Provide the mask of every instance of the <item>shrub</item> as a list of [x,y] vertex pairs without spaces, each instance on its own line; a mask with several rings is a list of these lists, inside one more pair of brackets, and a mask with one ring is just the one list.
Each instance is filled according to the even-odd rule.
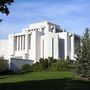
[[32,71],[42,71],[43,69],[42,70],[42,65],[38,62],[36,62],[36,63],[32,65]]
[[31,71],[32,71],[32,67],[28,64],[24,64],[22,67],[22,71],[26,72]]
[[48,61],[47,57],[46,59],[40,58],[39,63],[42,69],[47,69],[49,64]]
[[56,71],[63,71],[67,70],[68,71],[73,69],[74,67],[75,66],[71,63],[67,61],[69,60],[65,60],[61,59],[63,60],[59,59],[61,60],[54,59],[51,57],[47,58],[49,59],[45,58],[47,59],[41,58],[40,58],[39,62],[34,63],[32,66],[31,66],[27,64],[23,65],[22,70],[25,71],[41,71],[45,70]]
[[40,58],[39,63],[38,65],[44,70],[48,70],[49,67],[53,65],[52,64],[57,62],[57,59],[53,59],[53,57],[49,57],[47,58],[43,59],[45,58]]
[[48,60],[49,66],[52,65],[52,64],[57,62],[57,59],[53,59],[53,57],[48,57]]
[[50,66],[49,66],[48,70],[53,71],[58,71],[58,64],[56,63],[54,63]]
[[56,71],[69,71],[74,69],[74,66],[66,61],[65,60],[63,61],[59,61],[55,63],[52,64],[49,68],[49,70]]
[[71,70],[74,68],[72,64],[71,64],[66,61],[60,61],[58,64],[58,69],[61,70],[66,70],[70,71]]
[[0,72],[4,72],[7,68],[7,62],[3,59],[5,58],[0,58]]

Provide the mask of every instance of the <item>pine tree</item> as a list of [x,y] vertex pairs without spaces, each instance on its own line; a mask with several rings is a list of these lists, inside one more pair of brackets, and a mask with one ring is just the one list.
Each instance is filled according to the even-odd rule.
[[90,29],[89,31],[89,39],[88,52],[88,71],[87,76],[90,81]]
[[76,71],[75,71],[77,75],[80,75],[82,70],[81,61],[81,56],[82,58],[81,51],[81,46],[78,46],[76,50],[77,57],[75,57],[77,61],[76,62]]
[[82,37],[81,43],[81,47],[78,49],[77,58],[76,57],[77,61],[77,66],[78,74],[82,76],[82,77],[89,78],[90,76],[89,77],[90,73],[90,31],[87,27],[84,34]]

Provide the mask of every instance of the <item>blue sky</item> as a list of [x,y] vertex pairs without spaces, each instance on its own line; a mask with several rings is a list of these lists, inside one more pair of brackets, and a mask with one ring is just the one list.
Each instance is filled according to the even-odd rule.
[[70,32],[73,32],[77,34],[82,35],[82,34],[84,31],[86,27],[90,27],[90,0],[14,0],[15,2],[9,7],[10,11],[10,14],[7,16],[4,15],[0,13],[0,19],[1,17],[4,21],[1,23],[0,24],[0,39],[6,39],[8,36],[8,34],[13,33],[21,32],[23,28],[27,27],[28,25],[32,23],[41,21],[46,20],[47,20],[54,23],[59,24],[61,27],[62,28]]

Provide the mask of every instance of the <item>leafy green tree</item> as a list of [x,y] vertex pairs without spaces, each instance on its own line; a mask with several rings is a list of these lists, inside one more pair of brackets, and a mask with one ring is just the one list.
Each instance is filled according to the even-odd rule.
[[7,15],[9,14],[9,11],[8,6],[11,5],[12,2],[13,4],[14,0],[0,0],[0,12]]
[[[4,14],[8,15],[9,14],[9,10],[8,6],[12,5],[10,4],[14,2],[14,0],[0,0],[0,11],[3,15]],[[0,23],[2,20],[3,19],[0,19]]]

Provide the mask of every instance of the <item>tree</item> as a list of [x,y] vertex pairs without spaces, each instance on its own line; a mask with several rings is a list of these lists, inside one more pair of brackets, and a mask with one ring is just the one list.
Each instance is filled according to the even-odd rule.
[[82,38],[82,63],[81,61],[82,65],[82,75],[85,77],[87,77],[88,67],[89,53],[89,46],[90,48],[89,43],[90,36],[89,33],[89,29],[87,27],[83,37]]
[[[0,0],[0,11],[3,15],[4,14],[8,15],[9,14],[9,10],[8,6],[11,5],[12,2],[13,4],[14,0]],[[3,19],[0,19],[0,23],[2,20]]]
[[5,14],[8,15],[9,13],[8,5],[12,5],[10,4],[14,2],[14,0],[0,0],[0,12]]
[[81,74],[82,67],[81,64],[82,66],[81,61],[82,61],[81,56],[82,58],[81,50],[81,46],[78,46],[76,50],[76,52],[77,56],[75,57],[76,59],[77,60],[75,64],[76,67],[75,71],[76,69],[76,74],[79,75]]
[[87,76],[90,81],[90,28],[89,30],[89,34],[88,47],[88,60],[87,67],[88,69]]
[[82,37],[81,44],[82,44],[78,51],[77,58],[76,57],[77,61],[77,65],[78,71],[80,73],[77,73],[83,77],[87,78],[90,77],[89,74],[90,76],[90,32],[89,28],[86,28],[84,35]]

